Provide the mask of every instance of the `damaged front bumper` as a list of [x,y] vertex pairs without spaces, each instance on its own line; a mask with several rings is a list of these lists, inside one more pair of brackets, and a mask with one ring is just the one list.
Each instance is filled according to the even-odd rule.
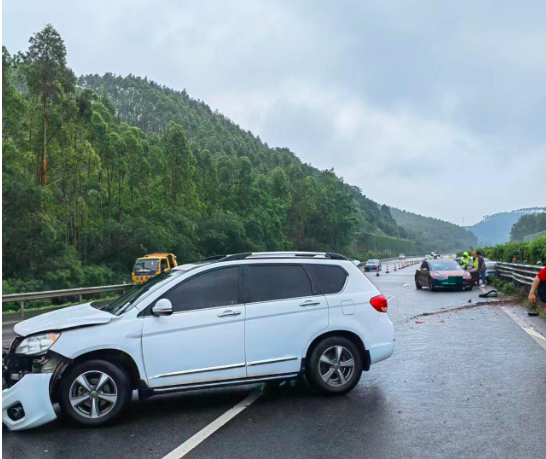
[[51,373],[30,373],[23,376],[21,380],[11,387],[2,390],[2,422],[8,429],[13,431],[33,428],[54,420],[57,417],[52,404],[50,396],[50,384],[53,374]]

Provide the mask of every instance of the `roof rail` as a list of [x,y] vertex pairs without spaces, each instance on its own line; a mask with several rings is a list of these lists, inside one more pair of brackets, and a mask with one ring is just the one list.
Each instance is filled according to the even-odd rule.
[[243,253],[226,256],[217,260],[221,262],[247,259],[280,258],[291,258],[295,257],[310,258],[326,258],[342,260],[348,260],[348,258],[342,255],[336,253],[322,252],[287,251],[281,251],[277,252],[263,252]]
[[208,257],[204,259],[200,260],[199,261],[199,262],[214,261],[220,260],[223,258],[227,257],[229,255],[216,255],[214,256]]

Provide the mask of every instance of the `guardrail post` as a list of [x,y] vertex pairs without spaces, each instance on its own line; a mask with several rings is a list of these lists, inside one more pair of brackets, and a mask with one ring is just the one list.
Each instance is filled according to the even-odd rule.
[[82,294],[79,294],[78,296],[79,304],[82,304]]
[[20,309],[21,315],[21,319],[24,319],[25,313],[25,302],[24,300],[20,302]]

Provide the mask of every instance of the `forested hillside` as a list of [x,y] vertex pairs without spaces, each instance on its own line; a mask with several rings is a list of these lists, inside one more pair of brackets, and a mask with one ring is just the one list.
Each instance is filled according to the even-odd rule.
[[[409,243],[406,232],[396,224],[387,206],[381,206],[364,196],[360,190],[347,184],[331,170],[321,171],[301,162],[289,149],[273,148],[199,100],[192,99],[185,91],[175,91],[138,77],[86,76],[78,80],[67,64],[65,44],[51,25],[31,38],[29,50],[12,56],[4,47],[2,59],[3,85],[3,293],[87,285],[99,285],[126,279],[135,258],[149,251],[173,251],[182,262],[212,255],[248,251],[293,249],[341,252],[365,259],[378,240],[382,254],[394,254],[397,244],[390,249],[380,236],[388,236],[398,243]],[[379,238],[366,238],[366,246],[358,242],[371,233]]]
[[512,227],[522,216],[544,211],[546,208],[527,208],[525,209],[520,209],[509,212],[503,212],[491,215],[485,216],[482,221],[472,226],[465,227],[477,236],[480,245],[492,245],[504,243],[509,241]]
[[546,212],[542,212],[540,213],[523,215],[519,219],[511,228],[510,237],[510,241],[515,242],[520,242],[529,239],[533,239],[542,233],[546,231]]
[[471,247],[477,245],[477,238],[473,233],[457,225],[438,219],[422,216],[414,213],[401,210],[395,208],[391,208],[391,213],[397,224],[404,228],[407,233],[408,237],[416,242],[422,251],[427,252],[434,251],[438,253],[454,252],[464,247]]

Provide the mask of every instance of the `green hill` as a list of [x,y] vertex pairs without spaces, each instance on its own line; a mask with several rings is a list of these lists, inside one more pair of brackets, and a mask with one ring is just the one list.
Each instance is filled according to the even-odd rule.
[[481,246],[487,245],[488,246],[504,243],[510,241],[510,234],[512,227],[522,216],[544,211],[546,208],[524,208],[507,212],[503,212],[491,215],[485,216],[482,221],[474,225],[465,227],[476,235]]
[[359,188],[348,185],[331,170],[321,171],[303,162],[287,148],[270,148],[264,141],[201,101],[147,79],[133,76],[89,75],[77,78],[68,66],[65,44],[51,25],[34,36],[28,51],[12,56],[4,47],[2,56],[3,132],[3,289],[12,292],[100,285],[126,280],[135,258],[151,251],[175,252],[181,262],[217,254],[269,250],[307,250],[343,252],[364,259],[368,251],[391,255],[401,247],[413,247],[405,230],[395,223],[388,207],[368,199]]
[[541,212],[522,215],[512,227],[510,233],[510,241],[518,242],[519,241],[524,241],[529,242],[545,235],[546,235],[546,212]]
[[403,228],[407,232],[407,236],[416,242],[421,251],[426,252],[434,251],[438,253],[455,252],[461,249],[471,247],[477,245],[477,238],[473,233],[455,224],[434,218],[422,216],[411,212],[400,210],[395,208],[391,208],[391,213],[397,224]]

